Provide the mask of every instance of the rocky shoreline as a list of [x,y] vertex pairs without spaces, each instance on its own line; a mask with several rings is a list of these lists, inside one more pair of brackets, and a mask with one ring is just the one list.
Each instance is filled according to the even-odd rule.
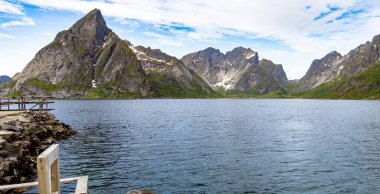
[[[65,139],[75,134],[75,131],[69,126],[56,119],[55,116],[47,112],[39,112],[16,112],[12,113],[2,112],[0,115],[0,185],[14,184],[34,181],[36,177],[37,164],[36,161],[37,156],[54,143],[60,140]],[[14,191],[8,192],[13,193]]]

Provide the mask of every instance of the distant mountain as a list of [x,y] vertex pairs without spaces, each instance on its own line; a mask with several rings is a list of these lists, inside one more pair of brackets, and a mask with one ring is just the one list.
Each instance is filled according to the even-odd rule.
[[369,65],[366,70],[362,71],[351,76],[343,77],[338,77],[331,80],[311,89],[296,95],[297,97],[308,98],[329,98],[354,99],[380,99],[380,60]]
[[314,60],[311,65],[305,76],[300,79],[300,84],[299,91],[304,91],[314,87],[320,85],[320,84],[330,80],[338,74],[339,68],[338,62],[341,60],[338,60],[342,57],[340,53],[334,51],[323,57],[324,58]]
[[248,48],[238,47],[224,54],[218,50],[210,47],[204,50],[186,55],[181,59],[185,65],[192,69],[209,82],[209,84],[215,87],[223,87],[226,89],[244,91],[252,89],[259,91],[258,93],[271,92],[284,87],[281,85],[287,81],[286,73],[283,70],[282,65],[276,65],[271,61],[264,59],[259,61],[258,53]]
[[46,95],[59,98],[96,97],[120,97],[125,98],[134,97],[174,97],[207,95],[214,92],[212,88],[178,60],[159,51],[132,46],[128,41],[121,40],[112,30],[108,28],[100,10],[94,9],[68,29],[58,33],[53,42],[41,49],[23,71],[14,77],[15,83],[6,89],[7,94],[14,93],[26,95]]
[[[249,66],[242,74],[239,78],[233,89],[240,91],[249,91],[249,93],[264,94],[264,93],[273,92],[278,90],[285,89],[281,82],[284,78],[282,77],[276,77],[276,72],[275,70],[277,65],[274,64],[270,61],[264,59],[259,62],[258,66],[255,64]],[[286,80],[286,75],[285,77]]]
[[347,55],[342,56],[338,53],[334,51],[319,60],[314,60],[306,74],[300,81],[299,91],[305,91],[309,89],[314,88],[318,86],[331,80],[338,79],[343,79],[348,78],[361,72],[367,70],[369,65],[379,60],[380,58],[380,52],[379,48],[380,44],[380,35],[376,35],[371,42],[367,42],[361,45],[355,49],[350,51]]
[[158,49],[146,48],[142,46],[133,46],[131,43],[127,42],[129,46],[136,55],[140,62],[144,71],[145,72],[154,92],[154,96],[159,97],[172,96],[193,97],[197,97],[200,95],[205,95],[213,93],[214,91],[212,87],[196,73],[192,70],[188,68],[178,59],[172,56],[170,56]]
[[[246,97],[250,96],[279,97],[332,98],[380,98],[379,64],[380,52],[380,35],[374,37],[372,41],[361,45],[344,56],[334,51],[319,59],[314,60],[305,76],[298,81],[288,81],[286,74],[281,64],[276,64],[266,59],[259,59],[258,53],[248,48],[238,47],[224,54],[217,49],[210,48],[186,55],[180,60],[159,50],[131,44],[129,41],[120,39],[112,30],[108,28],[100,10],[94,9],[68,29],[58,33],[52,42],[40,50],[21,72],[14,76],[11,82],[0,86],[0,96],[11,95],[21,95],[52,96],[58,98],[153,98],[170,97],[179,98],[190,97]],[[0,76],[0,84],[9,80],[11,78]]]
[[1,85],[11,80],[12,80],[9,76],[5,75],[1,75],[0,78],[0,85]]

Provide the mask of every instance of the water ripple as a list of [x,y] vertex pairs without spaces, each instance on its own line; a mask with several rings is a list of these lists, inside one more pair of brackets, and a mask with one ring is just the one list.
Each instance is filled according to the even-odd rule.
[[[237,100],[220,99],[216,100],[83,100],[57,101],[54,105],[56,117],[79,130],[77,136],[61,142],[61,169],[63,177],[76,176],[85,174],[90,176],[90,193],[125,193],[129,190],[138,187],[145,187],[153,189],[159,193],[380,193],[380,101],[280,100]],[[74,187],[65,186],[64,191]]]

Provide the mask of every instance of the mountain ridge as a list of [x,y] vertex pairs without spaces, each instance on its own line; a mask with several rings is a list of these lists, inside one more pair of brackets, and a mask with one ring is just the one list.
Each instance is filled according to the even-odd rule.
[[[247,97],[253,96],[288,97],[317,96],[316,91],[322,92],[325,88],[334,88],[339,89],[340,95],[325,95],[331,97],[368,96],[361,93],[369,92],[373,94],[378,86],[377,82],[367,80],[365,76],[377,79],[369,70],[377,71],[377,62],[380,58],[380,35],[374,36],[372,40],[360,45],[344,56],[334,50],[321,58],[313,61],[305,75],[298,81],[289,81],[281,64],[276,64],[268,59],[260,59],[258,52],[240,46],[224,53],[218,49],[211,47],[185,55],[180,59],[169,55],[160,50],[142,46],[135,46],[127,40],[120,39],[108,26],[99,9],[94,9],[76,22],[69,29],[59,32],[51,43],[42,48],[20,73],[16,74],[11,81],[1,86],[0,95],[34,95],[51,96],[57,98],[163,98],[171,97],[178,98],[195,97],[228,97],[229,95]],[[357,86],[365,86],[366,90],[358,89]],[[358,91],[358,95],[353,95],[351,91]],[[350,91],[350,96],[344,93]]]
[[347,78],[366,70],[370,64],[374,63],[380,59],[380,51],[378,47],[380,46],[380,35],[377,35],[372,38],[372,40],[360,45],[343,56],[335,51],[332,52],[320,59],[314,60],[305,76],[300,80],[300,85],[298,90],[302,92],[316,87],[329,81],[336,79]]
[[[259,56],[258,53],[249,48],[246,48],[239,46],[225,53],[225,54],[219,51],[221,50],[210,47],[203,50],[188,54],[181,58],[184,64],[195,71],[206,80],[208,81],[208,83],[216,88],[221,87],[227,90],[237,90],[242,92],[256,88],[259,93],[272,92],[280,88],[283,88],[283,85],[287,80],[286,74],[280,64],[275,64],[271,61],[266,59],[259,60]],[[273,79],[269,85],[260,83]]]
[[[8,85],[3,94],[36,95],[52,96],[58,98],[78,98],[83,97],[88,98],[117,97],[127,98],[146,97],[177,97],[189,95],[195,96],[200,95],[209,95],[215,91],[202,81],[204,80],[196,78],[188,69],[183,69],[184,65],[177,59],[173,59],[174,67],[178,67],[175,72],[178,76],[169,76],[167,71],[156,76],[169,77],[170,83],[174,84],[169,87],[176,87],[175,91],[167,95],[158,91],[154,86],[159,85],[168,80],[160,79],[147,75],[144,70],[142,64],[144,60],[140,59],[134,49],[130,45],[128,41],[120,39],[112,30],[108,28],[104,19],[99,9],[94,9],[76,22],[67,30],[60,31],[52,42],[46,46],[42,48],[23,70],[23,71],[15,76],[14,83]],[[156,50],[152,53],[163,53]],[[187,72],[186,76],[180,76]],[[165,89],[169,88],[166,84]]]
[[0,85],[4,84],[12,80],[12,78],[6,75],[0,75]]

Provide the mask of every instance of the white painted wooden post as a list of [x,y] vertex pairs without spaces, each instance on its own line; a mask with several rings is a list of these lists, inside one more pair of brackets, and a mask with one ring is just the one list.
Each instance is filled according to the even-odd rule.
[[37,161],[38,182],[26,183],[17,184],[9,185],[0,185],[0,191],[6,191],[13,189],[30,188],[28,187],[38,186],[39,190],[39,194],[60,194],[60,183],[69,183],[67,182],[77,181],[76,189],[74,194],[88,194],[88,176],[74,177],[72,178],[60,179],[59,162],[59,144],[54,144],[51,146],[38,156]]
[[59,146],[58,144],[54,144],[51,146],[38,156],[37,161],[38,180],[39,194],[54,194],[52,193],[60,194],[60,183],[59,160]]

